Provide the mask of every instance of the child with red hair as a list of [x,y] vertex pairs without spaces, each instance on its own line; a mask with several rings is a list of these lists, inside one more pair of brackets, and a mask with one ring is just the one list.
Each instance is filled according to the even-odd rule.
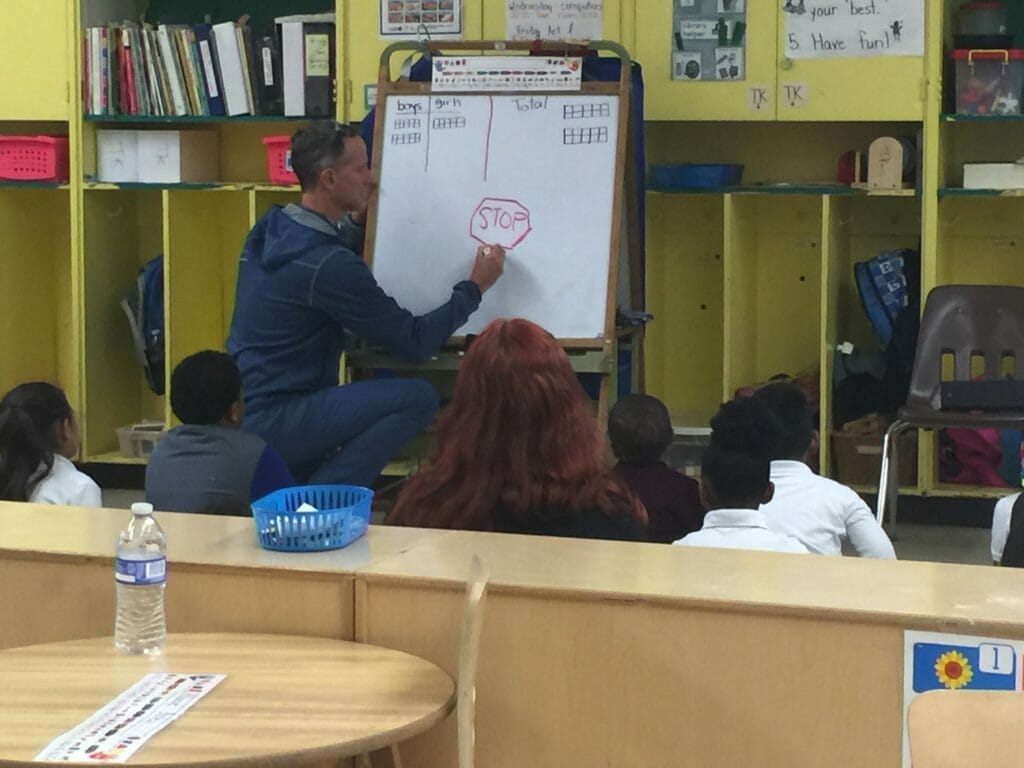
[[470,346],[456,379],[453,401],[438,423],[436,458],[409,481],[386,520],[388,524],[607,539],[643,540],[647,513],[628,489],[609,476],[604,443],[586,397],[560,344],[544,329],[525,319],[494,320]]

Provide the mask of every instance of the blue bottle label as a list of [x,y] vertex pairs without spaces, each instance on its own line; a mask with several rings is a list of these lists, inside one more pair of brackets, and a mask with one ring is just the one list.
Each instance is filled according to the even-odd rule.
[[141,586],[164,584],[166,580],[166,557],[160,557],[144,560],[115,558],[115,580],[120,583]]

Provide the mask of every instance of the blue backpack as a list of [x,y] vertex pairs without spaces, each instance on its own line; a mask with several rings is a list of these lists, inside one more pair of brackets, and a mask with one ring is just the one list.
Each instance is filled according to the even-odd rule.
[[164,291],[163,256],[158,255],[147,263],[140,272],[133,287],[120,303],[127,318],[137,357],[144,370],[149,387],[156,395],[163,395],[165,391]]
[[908,280],[905,271],[907,264],[915,254],[907,248],[883,253],[867,261],[855,264],[854,269],[856,284],[862,304],[871,324],[883,347],[888,347],[893,338],[894,327],[899,317],[908,306]]

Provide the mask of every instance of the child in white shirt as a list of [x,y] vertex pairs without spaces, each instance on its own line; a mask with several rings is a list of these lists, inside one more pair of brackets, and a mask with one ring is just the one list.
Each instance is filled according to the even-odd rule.
[[723,405],[711,422],[712,431],[710,443],[703,453],[700,487],[701,499],[707,511],[702,529],[673,542],[679,545],[800,553],[807,553],[806,547],[793,537],[770,530],[764,514],[758,507],[772,498],[773,487],[769,477],[771,451],[778,438],[779,426],[764,404],[749,398],[742,398]]
[[856,553],[864,558],[895,559],[893,546],[871,510],[858,494],[848,487],[828,478],[816,475],[803,460],[812,446],[817,447],[817,432],[814,427],[811,410],[803,393],[795,384],[779,381],[759,389],[752,397],[764,403],[777,419],[782,429],[782,436],[772,456],[771,479],[775,488],[774,498],[761,507],[772,530],[793,536],[801,541],[813,554],[842,555],[842,541],[848,541]]
[[30,382],[15,387],[0,400],[0,499],[72,506],[102,507],[101,490],[91,478],[77,470],[71,460],[79,451],[79,433],[74,414],[62,390],[45,382]]

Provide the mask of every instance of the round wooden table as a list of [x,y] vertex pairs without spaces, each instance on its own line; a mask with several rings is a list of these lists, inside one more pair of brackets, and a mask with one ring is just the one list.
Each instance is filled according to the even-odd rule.
[[85,720],[150,672],[226,674],[226,679],[128,759],[128,765],[163,766],[286,766],[344,758],[395,744],[428,729],[446,717],[454,707],[455,687],[451,677],[431,662],[397,651],[345,641],[277,635],[241,634],[171,634],[162,656],[134,657],[118,655],[110,637],[36,645],[0,651],[0,765],[40,765],[31,759],[55,738]]

